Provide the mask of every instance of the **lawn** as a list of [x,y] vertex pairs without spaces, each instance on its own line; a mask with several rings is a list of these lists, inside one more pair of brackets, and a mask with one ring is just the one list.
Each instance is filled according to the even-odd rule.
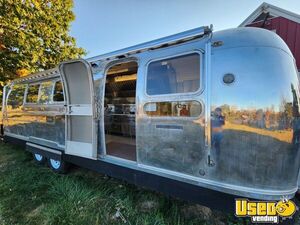
[[54,173],[46,166],[40,166],[36,165],[32,158],[30,153],[26,152],[21,148],[6,144],[0,144],[0,225],[23,224],[37,225],[48,224],[83,224],[87,225],[114,224],[142,225],[146,224],[157,225],[161,225],[165,224],[172,225],[206,224],[211,225],[216,224],[220,225],[229,224],[249,224],[249,221],[237,220],[234,216],[211,210],[201,206],[170,198],[158,193],[148,191],[112,178],[74,166],[67,175],[59,175]]

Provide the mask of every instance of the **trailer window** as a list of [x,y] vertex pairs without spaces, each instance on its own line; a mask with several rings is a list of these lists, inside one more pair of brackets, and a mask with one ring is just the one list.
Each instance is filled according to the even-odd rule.
[[149,116],[164,116],[183,117],[199,117],[202,111],[202,107],[200,103],[196,101],[173,101],[171,102],[153,102],[145,104],[144,109],[145,113]]
[[29,85],[28,88],[26,100],[27,103],[37,103],[38,98],[39,90],[40,85],[39,84],[35,84],[33,85]]
[[51,81],[46,81],[41,84],[41,88],[40,93],[39,103],[46,104],[51,103],[52,94],[53,86],[53,82]]
[[174,94],[181,93],[186,93],[193,92],[197,91],[200,87],[200,55],[197,53],[193,53],[191,54],[165,59],[149,63],[147,77],[147,84],[146,86],[147,94],[152,95]]
[[53,101],[56,102],[63,102],[64,100],[63,88],[62,83],[61,81],[57,81],[55,84],[54,88]]
[[24,85],[14,85],[8,97],[7,101],[7,105],[11,106],[14,109],[19,107],[19,106],[23,105],[25,89],[27,87]]

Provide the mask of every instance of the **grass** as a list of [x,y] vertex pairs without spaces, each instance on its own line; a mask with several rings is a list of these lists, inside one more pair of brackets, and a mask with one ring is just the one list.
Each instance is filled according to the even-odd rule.
[[[166,197],[160,194],[142,189],[88,170],[74,167],[67,175],[60,175],[53,173],[50,169],[45,166],[37,166],[32,159],[31,154],[18,147],[7,144],[0,144],[0,225],[27,224],[33,225],[52,224],[96,225],[109,224],[146,225],[165,225],[220,224],[249,224],[249,221],[241,220],[237,220],[234,216],[213,211],[208,217],[195,210],[196,205]],[[145,203],[151,203],[152,207],[145,207]]]

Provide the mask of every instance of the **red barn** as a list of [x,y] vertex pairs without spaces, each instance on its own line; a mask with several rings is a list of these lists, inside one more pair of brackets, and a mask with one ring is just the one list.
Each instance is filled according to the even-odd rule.
[[277,33],[288,45],[296,60],[296,64],[300,74],[300,15],[291,12],[267,3],[263,3],[239,26],[242,27],[247,26],[254,27],[258,27],[267,29]]

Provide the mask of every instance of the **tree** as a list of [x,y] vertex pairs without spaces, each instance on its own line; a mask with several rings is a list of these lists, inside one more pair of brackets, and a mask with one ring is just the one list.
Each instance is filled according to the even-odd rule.
[[55,67],[59,62],[74,58],[78,58],[86,53],[82,48],[76,47],[75,39],[68,34],[70,27],[70,23],[76,18],[72,12],[73,4],[73,0],[0,0],[0,85],[8,80],[31,73]]

